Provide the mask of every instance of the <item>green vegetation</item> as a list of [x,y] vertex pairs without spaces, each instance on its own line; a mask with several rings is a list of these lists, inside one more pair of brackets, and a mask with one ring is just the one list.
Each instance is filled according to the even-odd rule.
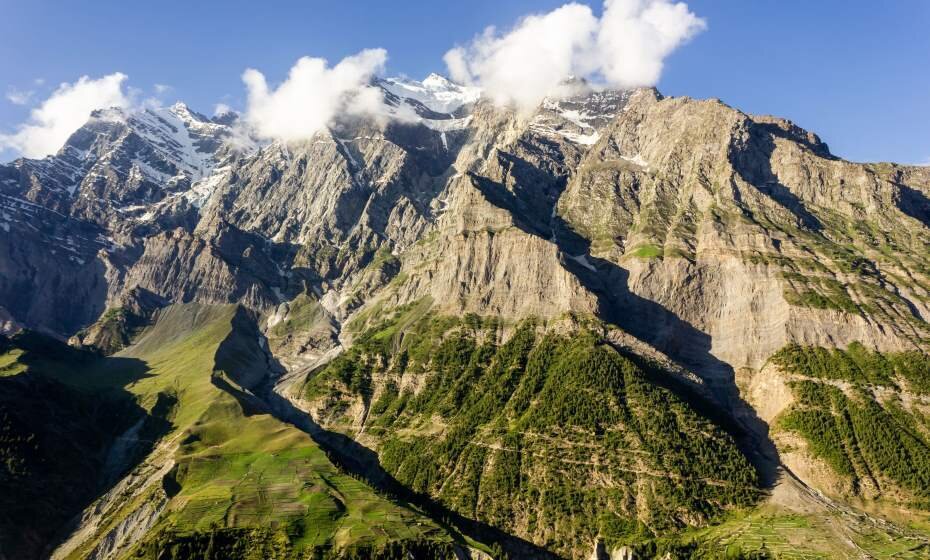
[[930,394],[930,356],[918,351],[891,353],[881,353],[869,350],[859,343],[853,342],[846,350],[790,345],[782,349],[772,357],[772,361],[791,373],[819,379],[848,381],[858,385],[875,385],[896,388],[901,383],[910,391],[921,394]]
[[798,434],[808,442],[809,450],[825,462],[838,474],[849,479],[855,489],[863,478],[876,479],[880,485],[893,484],[913,497],[913,505],[925,509],[930,508],[930,442],[923,427],[924,415],[917,409],[908,410],[895,398],[878,400],[868,387],[875,386],[894,388],[896,380],[902,380],[909,387],[925,393],[930,361],[925,355],[915,352],[885,354],[869,351],[857,343],[844,350],[790,346],[773,356],[773,361],[790,373],[810,379],[789,383],[797,402],[778,419],[780,427]]
[[[215,528],[208,531],[200,531],[181,536],[168,533],[159,533],[137,550],[133,557],[156,560],[185,560],[193,558],[208,560],[290,560],[296,557],[289,544],[289,538],[286,530],[267,528],[240,529],[236,528]],[[315,551],[310,558],[325,560],[329,559],[352,560],[400,560],[419,559],[428,560],[448,558],[456,558],[452,544],[448,542],[424,541],[387,541],[380,544],[353,544],[340,551]]]
[[[11,536],[43,545],[63,522],[80,511],[101,488],[97,474],[106,471],[103,463],[114,440],[138,418],[151,418],[138,434],[148,445],[134,453],[137,462],[149,453],[157,440],[163,443],[148,460],[170,459],[174,466],[160,482],[123,493],[114,514],[104,518],[92,536],[72,551],[69,558],[84,558],[119,522],[163,496],[170,501],[150,533],[127,554],[139,558],[406,558],[408,552],[419,558],[451,557],[454,541],[449,532],[409,505],[384,497],[362,482],[339,470],[307,434],[267,413],[261,403],[246,391],[254,390],[267,366],[256,337],[237,307],[189,305],[172,306],[161,313],[157,324],[143,332],[130,347],[108,359],[61,346],[62,359],[43,346],[39,363],[48,371],[46,382],[17,388],[27,374],[0,378],[9,388],[0,395],[0,545],[5,556],[30,558],[39,553],[12,554]],[[3,365],[7,372],[31,354],[4,342]],[[102,395],[121,396],[122,409],[105,403]],[[39,539],[35,535],[47,525],[49,534]],[[69,367],[48,368],[57,360]],[[22,480],[31,483],[25,489],[16,487]],[[30,389],[38,393],[27,399]]]
[[[326,403],[324,414],[352,429],[341,415],[355,398],[370,405],[366,433],[379,438],[381,464],[405,486],[432,497],[459,514],[529,537],[540,545],[561,553],[584,549],[599,535],[610,545],[652,540],[656,535],[713,519],[731,508],[752,504],[759,497],[755,471],[734,444],[732,436],[690,406],[687,399],[655,383],[669,374],[651,365],[634,361],[601,342],[595,333],[582,329],[567,335],[548,333],[532,320],[513,326],[505,343],[498,342],[504,327],[496,319],[467,315],[461,318],[433,316],[421,302],[400,308],[359,335],[350,350],[311,377],[305,389],[307,397]],[[404,380],[419,379],[420,391],[399,390]]]
[[[160,520],[155,532],[138,549],[140,557],[171,558],[198,556],[221,558],[288,558],[308,554],[319,557],[352,557],[359,550],[375,551],[389,559],[397,551],[424,550],[450,551],[452,540],[447,533],[419,512],[376,494],[370,487],[338,470],[309,436],[261,411],[246,412],[241,395],[236,395],[237,383],[250,378],[250,360],[265,359],[248,355],[253,338],[232,328],[236,321],[233,308],[192,308],[187,306],[171,308],[157,327],[147,333],[128,351],[150,364],[153,375],[130,386],[146,402],[154,392],[177,389],[180,399],[174,419],[175,430],[183,435],[169,485],[178,489],[173,501],[178,504]],[[175,326],[193,320],[182,338],[174,338]],[[233,392],[221,389],[216,377],[232,385]]]
[[134,337],[139,334],[147,323],[146,319],[137,315],[125,307],[111,307],[106,310],[94,324],[77,333],[77,337],[90,347],[103,354],[110,355],[130,345]]
[[860,312],[859,308],[849,295],[845,286],[830,276],[807,276],[792,272],[783,272],[783,277],[791,282],[793,289],[787,289],[784,294],[787,301],[793,305],[823,309],[832,309],[842,311],[847,313],[856,314]]
[[[57,530],[88,504],[107,481],[105,474],[111,469],[106,460],[106,451],[120,434],[145,415],[125,394],[110,392],[92,394],[55,380],[78,375],[83,364],[97,358],[93,354],[77,351],[57,341],[38,334],[23,332],[11,339],[0,337],[0,472],[0,558],[34,558],[42,555],[44,545],[53,539]],[[142,434],[157,429],[157,421],[142,424]]]
[[324,312],[320,304],[310,296],[306,294],[301,294],[289,303],[289,310],[287,318],[270,329],[270,335],[278,337],[282,337],[299,330],[308,330],[317,324],[324,316]]
[[11,347],[6,349],[0,356],[0,377],[7,377],[17,375],[25,371],[27,367],[21,359],[23,352],[20,348]]
[[663,256],[663,249],[657,245],[651,244],[645,244],[647,245],[642,245],[629,252],[629,255],[634,257],[647,259],[656,258]]
[[785,512],[771,506],[764,506],[751,511],[742,511],[731,514],[721,523],[707,528],[687,531],[666,547],[672,550],[672,558],[770,558],[782,560],[844,560],[862,555],[878,559],[914,560],[927,558],[930,549],[925,540],[865,522],[859,518],[839,512],[824,511],[806,515]]
[[823,459],[839,474],[852,477],[857,483],[859,476],[878,476],[886,478],[916,497],[915,505],[925,509],[930,508],[930,445],[914,428],[914,420],[907,415],[891,413],[867,394],[858,391],[855,398],[849,398],[839,389],[812,382],[792,383],[791,388],[799,398],[799,404],[781,418],[781,426],[798,433],[808,441],[812,452]]
[[390,248],[386,245],[382,245],[373,256],[371,261],[366,268],[369,270],[380,270],[389,267],[395,267],[400,264],[400,260],[395,256]]

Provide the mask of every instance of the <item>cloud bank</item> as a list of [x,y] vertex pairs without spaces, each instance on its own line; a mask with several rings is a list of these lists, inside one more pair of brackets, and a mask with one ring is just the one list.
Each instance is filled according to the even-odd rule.
[[245,120],[260,137],[289,141],[307,138],[328,126],[337,115],[374,116],[384,115],[383,98],[380,89],[368,85],[371,77],[382,71],[387,59],[387,52],[383,49],[367,49],[344,59],[330,69],[325,59],[303,57],[292,67],[286,80],[274,89],[269,88],[264,75],[256,69],[248,69],[241,75],[247,89],[248,97]]
[[602,16],[598,19],[588,6],[571,2],[549,13],[528,16],[519,21],[513,29],[501,35],[491,26],[466,46],[455,47],[443,56],[451,76],[456,81],[481,86],[489,97],[500,103],[513,104],[524,110],[534,107],[547,95],[558,95],[561,83],[568,76],[585,77],[593,82],[614,87],[627,88],[655,85],[661,75],[664,59],[679,46],[707,27],[705,21],[692,13],[685,3],[673,3],[669,0],[606,0]]
[[55,153],[65,142],[70,135],[87,121],[92,111],[100,108],[117,107],[124,108],[130,106],[130,100],[123,90],[123,84],[127,76],[118,72],[96,79],[84,76],[73,83],[63,83],[38,107],[32,110],[29,121],[19,127],[18,131],[11,135],[0,135],[0,147],[15,149],[26,157],[39,158]]

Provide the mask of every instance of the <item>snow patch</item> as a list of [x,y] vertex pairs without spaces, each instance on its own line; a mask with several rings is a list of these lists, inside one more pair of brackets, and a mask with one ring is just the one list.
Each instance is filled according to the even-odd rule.
[[442,120],[428,119],[420,119],[419,122],[428,128],[436,131],[443,132],[455,131],[467,129],[471,121],[472,117],[469,115],[468,117]]
[[465,105],[477,101],[481,96],[482,90],[476,87],[464,86],[455,83],[433,72],[421,82],[402,77],[386,78],[379,84],[386,90],[402,99],[412,99],[421,103],[432,111],[450,114]]
[[640,167],[647,169],[649,168],[649,163],[639,154],[632,156],[620,156],[623,160],[634,164]]

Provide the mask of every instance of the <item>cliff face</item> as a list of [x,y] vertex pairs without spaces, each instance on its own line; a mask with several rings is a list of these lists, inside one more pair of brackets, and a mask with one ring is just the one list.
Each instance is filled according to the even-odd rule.
[[[774,351],[790,342],[844,346],[857,339],[882,348],[897,349],[919,344],[925,335],[926,278],[922,273],[927,237],[926,170],[889,165],[860,165],[833,158],[818,138],[781,119],[747,116],[716,101],[660,100],[641,94],[606,132],[581,162],[557,208],[572,228],[589,241],[592,254],[627,270],[629,291],[666,309],[710,338],[710,353],[733,367],[759,367]],[[659,345],[664,334],[655,333]]]

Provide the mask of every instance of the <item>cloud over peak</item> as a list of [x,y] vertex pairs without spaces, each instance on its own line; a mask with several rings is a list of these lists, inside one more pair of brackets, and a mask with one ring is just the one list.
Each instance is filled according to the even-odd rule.
[[301,57],[291,69],[286,80],[275,88],[270,88],[264,75],[256,69],[248,69],[241,75],[247,89],[248,99],[245,120],[260,137],[281,139],[287,141],[306,138],[327,127],[337,115],[376,116],[383,113],[383,98],[380,90],[369,85],[370,78],[383,70],[388,54],[384,49],[366,49],[353,56],[347,57],[331,68],[323,58]]
[[[572,2],[546,13],[528,15],[517,22],[513,28],[502,32],[490,26],[468,44],[451,49],[443,57],[451,77],[459,83],[481,87],[484,96],[501,105],[512,105],[525,112],[536,107],[544,97],[569,94],[565,80],[574,75],[598,86],[625,88],[654,85],[660,78],[666,56],[707,26],[703,20],[690,11],[685,3],[672,0],[605,0],[600,17],[588,5]],[[283,83],[269,85],[263,72],[249,67],[241,76],[247,91],[246,107],[241,120],[245,130],[257,137],[290,141],[308,138],[333,124],[338,116],[417,121],[417,115],[407,106],[387,108],[381,89],[370,84],[373,77],[383,72],[388,52],[378,48],[363,50],[330,66],[324,58],[303,57],[296,61]],[[154,84],[155,98],[146,99],[137,107],[135,101],[143,92],[125,86],[127,75],[117,72],[95,79],[85,76],[72,83],[62,83],[48,98],[32,110],[29,119],[12,134],[0,134],[0,149],[11,148],[28,157],[42,157],[56,152],[73,132],[85,123],[93,110],[111,107],[127,109],[161,105],[158,97],[173,89],[161,83]],[[8,89],[7,99],[14,103],[28,103],[30,92]],[[231,108],[221,103],[215,113],[227,113]]]
[[502,103],[513,102],[521,106],[534,105],[544,96],[549,94],[565,78],[575,73],[586,74],[589,68],[579,68],[587,62],[586,53],[590,52],[598,21],[587,6],[571,3],[545,14],[526,16],[508,33],[499,36],[495,28],[489,27],[467,47],[457,47],[447,52],[444,58],[452,78],[463,83],[480,85],[494,101]]
[[447,52],[444,59],[453,79],[483,87],[489,97],[500,103],[514,104],[523,109],[533,108],[544,96],[556,94],[562,81],[569,76],[585,77],[594,82],[614,87],[628,88],[654,85],[660,77],[664,60],[672,51],[706,27],[706,23],[690,11],[686,4],[662,0],[606,0],[602,16],[597,18],[588,6],[570,3],[548,13],[527,16],[519,21],[514,28],[501,35],[491,26],[466,46],[459,46]]
[[70,135],[87,121],[92,111],[99,108],[118,107],[124,108],[130,106],[130,100],[123,90],[123,83],[128,77],[124,74],[117,72],[98,79],[83,76],[73,83],[63,83],[38,107],[32,110],[29,120],[15,133],[10,135],[0,135],[0,148],[14,148],[28,158],[40,158],[54,153],[63,145]]

